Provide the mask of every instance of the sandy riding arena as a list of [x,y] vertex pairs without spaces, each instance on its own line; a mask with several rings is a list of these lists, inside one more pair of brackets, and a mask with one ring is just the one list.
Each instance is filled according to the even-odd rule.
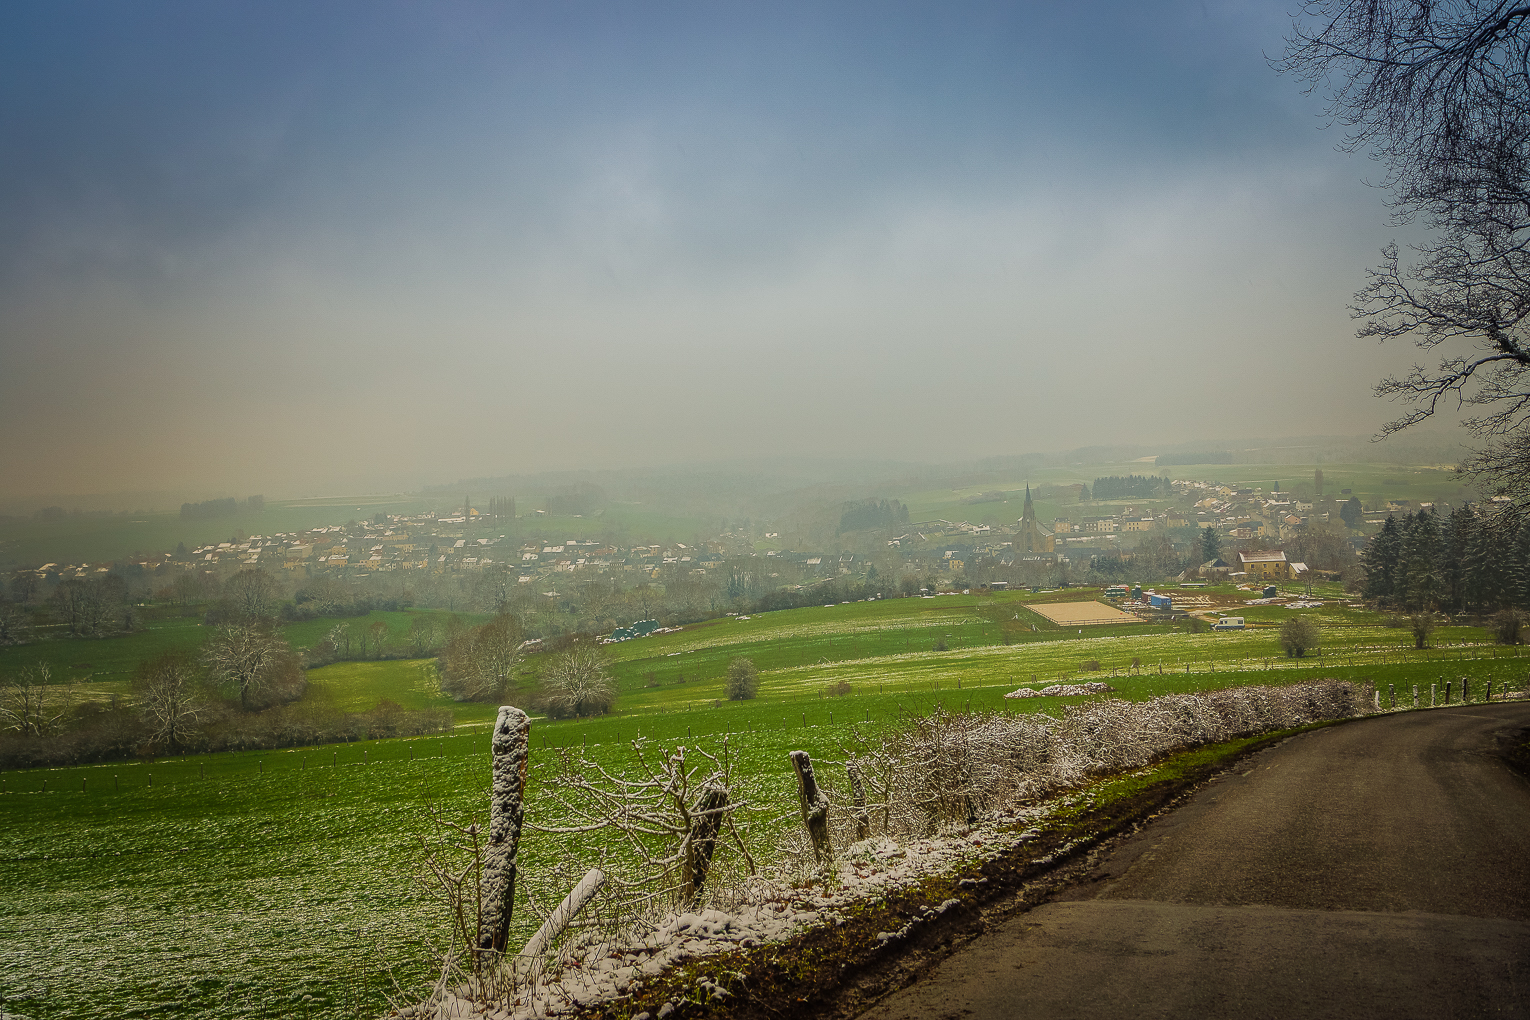
[[1060,625],[1075,626],[1138,622],[1137,618],[1113,607],[1096,601],[1043,604],[1027,606],[1033,611]]

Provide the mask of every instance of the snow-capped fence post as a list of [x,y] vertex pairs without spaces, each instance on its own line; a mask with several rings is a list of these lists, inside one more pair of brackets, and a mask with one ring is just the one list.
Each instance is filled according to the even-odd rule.
[[796,750],[789,755],[798,779],[800,804],[805,825],[808,831],[813,847],[815,858],[821,863],[832,859],[828,822],[829,800],[826,793],[818,786],[808,752]]
[[700,899],[716,846],[717,837],[726,814],[729,797],[727,788],[717,783],[709,783],[704,787],[691,815],[691,828],[687,835],[682,878],[681,899],[687,905],[695,905]]
[[870,834],[869,814],[864,784],[859,766],[851,762],[847,767],[847,773],[852,793],[853,815],[856,825],[857,841],[866,840]]
[[534,961],[544,953],[595,895],[606,880],[606,875],[599,868],[591,869],[567,895],[559,905],[548,917],[526,944],[520,954],[522,958]]
[[489,832],[480,880],[481,911],[477,935],[478,963],[505,952],[512,913],[517,851],[522,828],[523,802],[529,747],[529,719],[524,712],[512,706],[501,706],[492,736],[492,783]]

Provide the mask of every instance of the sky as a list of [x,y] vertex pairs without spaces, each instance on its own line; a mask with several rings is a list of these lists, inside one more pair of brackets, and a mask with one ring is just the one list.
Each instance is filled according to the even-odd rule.
[[0,42],[0,482],[7,494],[179,489],[209,496],[374,491],[533,470],[790,456],[945,461],[1118,442],[1171,443],[1228,436],[1372,433],[1399,409],[1370,396],[1375,379],[1414,360],[1409,346],[1356,340],[1347,307],[1382,245],[1396,236],[1372,162],[1338,151],[1320,101],[1275,72],[1291,5],[1271,2],[926,4],[536,3],[81,3],[15,5]]

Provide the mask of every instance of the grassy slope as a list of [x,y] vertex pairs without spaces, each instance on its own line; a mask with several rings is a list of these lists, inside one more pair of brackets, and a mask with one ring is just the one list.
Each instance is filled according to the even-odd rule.
[[[184,1016],[353,1015],[347,1003],[359,995],[364,1016],[379,1010],[386,985],[363,971],[374,947],[412,980],[422,977],[418,932],[432,929],[435,912],[408,883],[415,855],[409,836],[427,799],[457,813],[480,808],[487,779],[486,731],[474,726],[451,736],[9,773],[0,778],[0,856],[10,863],[0,898],[0,992],[8,1009],[39,1017],[158,1008]],[[778,815],[794,794],[785,752],[798,747],[832,760],[857,729],[934,705],[1058,712],[1064,699],[1003,700],[1001,695],[1035,673],[1041,681],[1072,671],[1085,656],[1119,667],[1132,656],[1172,668],[1113,681],[1125,697],[1332,675],[1363,677],[1401,688],[1460,677],[1522,679],[1526,664],[1508,650],[1461,646],[1413,653],[1407,634],[1361,612],[1324,607],[1329,656],[1309,663],[1273,658],[1278,608],[1249,609],[1272,626],[1239,634],[1190,634],[1154,625],[1082,637],[1056,629],[1014,647],[998,644],[983,609],[1019,608],[1037,595],[959,596],[853,604],[726,620],[610,647],[623,690],[619,713],[603,719],[534,724],[533,793],[554,757],[541,748],[584,744],[608,769],[630,767],[634,736],[693,746],[725,733],[757,800]],[[338,664],[311,671],[312,695],[347,708],[369,708],[382,696],[416,708],[440,702],[413,661]],[[555,861],[591,860],[595,847],[532,832],[522,854],[527,876],[544,875]],[[742,650],[765,666],[758,700],[720,703],[723,666]],[[950,633],[951,652],[902,651],[906,644]],[[491,706],[455,706],[464,721],[488,721]],[[1463,628],[1436,634],[1436,641],[1481,640],[1481,632]],[[78,968],[73,961],[111,958],[111,969]],[[851,685],[848,696],[829,693],[840,679]],[[660,687],[644,687],[649,670],[661,674]],[[36,986],[54,989],[43,999],[28,998]]]

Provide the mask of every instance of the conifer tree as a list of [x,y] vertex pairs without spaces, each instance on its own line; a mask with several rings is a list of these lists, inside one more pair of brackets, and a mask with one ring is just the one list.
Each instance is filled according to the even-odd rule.
[[1406,520],[1403,530],[1402,548],[1397,578],[1394,582],[1394,594],[1400,596],[1407,608],[1431,610],[1437,603],[1442,589],[1439,568],[1441,540],[1438,518],[1431,510],[1421,510]]
[[1365,598],[1381,604],[1390,604],[1395,597],[1396,579],[1402,548],[1402,537],[1395,517],[1389,516],[1384,523],[1380,532],[1372,538],[1364,554],[1364,562],[1367,572],[1363,593]]

